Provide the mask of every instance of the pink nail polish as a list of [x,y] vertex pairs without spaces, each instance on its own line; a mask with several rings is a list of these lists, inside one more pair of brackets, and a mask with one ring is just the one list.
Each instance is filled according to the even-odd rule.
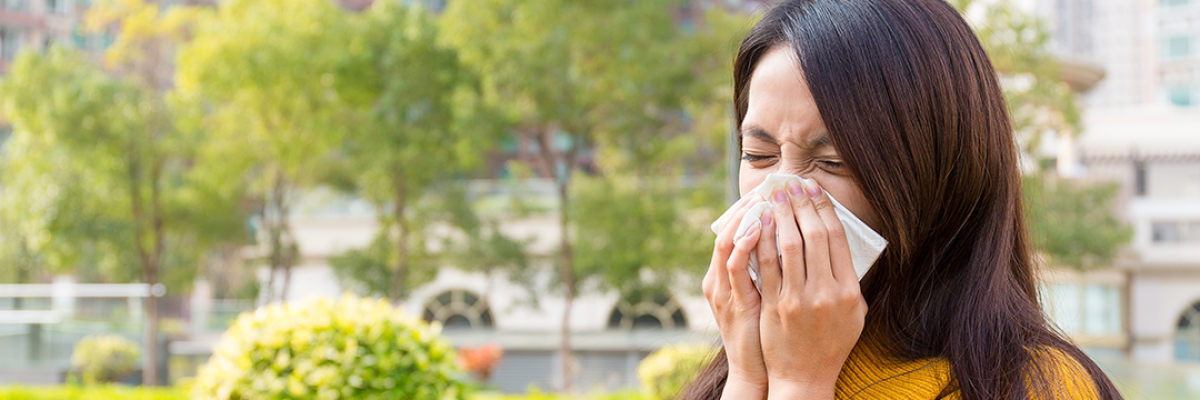
[[815,180],[811,179],[807,180],[808,194],[810,198],[815,199],[819,198],[821,195],[821,189]]
[[785,192],[781,190],[776,190],[774,193],[773,197],[775,201],[779,203],[783,203],[787,201],[787,196]]
[[801,182],[796,180],[789,183],[789,191],[792,195],[797,196],[803,193]]
[[761,215],[760,219],[761,225],[764,227],[769,227],[772,221],[772,218],[770,212],[765,212]]

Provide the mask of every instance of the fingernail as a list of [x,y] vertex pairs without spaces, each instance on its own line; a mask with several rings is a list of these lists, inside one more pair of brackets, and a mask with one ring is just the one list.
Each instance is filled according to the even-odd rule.
[[821,189],[815,180],[809,179],[806,183],[808,194],[810,198],[815,199],[819,198],[821,195]]
[[799,180],[792,180],[789,185],[789,191],[792,195],[797,196],[803,193],[803,189]]
[[787,200],[787,196],[785,192],[781,190],[775,190],[773,194],[773,199],[774,197],[775,202],[782,203],[786,202]]
[[772,220],[770,212],[764,212],[760,218],[760,222],[763,227],[767,227],[771,225]]

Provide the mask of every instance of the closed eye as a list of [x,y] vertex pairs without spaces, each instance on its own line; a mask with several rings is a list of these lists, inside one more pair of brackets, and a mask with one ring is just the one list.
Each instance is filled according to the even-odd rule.
[[752,163],[767,161],[771,160],[776,157],[770,156],[756,155],[748,153],[743,153],[741,160],[743,160]]
[[844,164],[840,161],[824,160],[818,160],[817,163],[821,168],[831,172],[836,172],[840,171],[844,168]]

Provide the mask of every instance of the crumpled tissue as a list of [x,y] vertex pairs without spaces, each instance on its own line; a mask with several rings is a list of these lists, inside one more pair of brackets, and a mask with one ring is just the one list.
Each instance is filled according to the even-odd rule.
[[[850,249],[853,265],[858,279],[861,280],[887,246],[887,241],[858,218],[835,199],[826,191],[837,215],[842,224]],[[789,181],[804,179],[794,175],[778,174],[769,174],[767,178],[747,195],[756,195],[767,201],[756,204],[749,209],[736,230],[734,240],[740,239],[753,224],[759,221],[762,214],[771,210],[769,199],[772,190],[776,187],[785,186]],[[750,256],[750,267],[751,277],[757,287],[761,290],[759,279],[759,265],[756,251],[751,251]],[[711,224],[712,231],[717,234],[734,215],[732,207]]]

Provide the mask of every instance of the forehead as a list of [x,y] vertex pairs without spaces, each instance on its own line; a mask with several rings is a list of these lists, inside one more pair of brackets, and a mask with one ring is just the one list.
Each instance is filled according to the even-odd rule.
[[752,75],[748,91],[748,104],[747,113],[743,123],[743,129],[761,129],[782,142],[804,143],[810,140],[810,136],[823,131],[823,124],[816,106],[795,56],[791,49],[785,46],[775,46],[761,58]]

